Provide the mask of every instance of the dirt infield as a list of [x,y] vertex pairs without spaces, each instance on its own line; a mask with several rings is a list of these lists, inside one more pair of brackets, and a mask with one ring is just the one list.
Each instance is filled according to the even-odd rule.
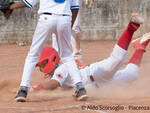
[[[13,99],[19,86],[22,75],[23,66],[26,55],[29,49],[29,46],[7,45],[0,45],[0,77],[1,75],[0,84],[0,113],[117,113],[150,113],[150,89],[149,85],[150,77],[149,72],[150,74],[150,46],[144,56],[141,67],[141,71],[139,76],[137,80],[132,83],[125,86],[111,86],[109,85],[99,89],[100,90],[88,90],[89,97],[88,101],[78,102],[72,99],[72,90],[67,91],[67,90],[63,91],[62,89],[58,89],[54,91],[48,91],[30,92],[26,103],[16,103]],[[91,41],[89,42],[82,42],[83,57],[85,62],[90,63],[106,58],[111,52],[115,42],[109,41]],[[44,80],[41,75],[41,73],[37,70],[39,69],[35,69],[32,78],[31,84],[35,84],[40,82]],[[128,59],[132,54],[134,49],[130,46]]]

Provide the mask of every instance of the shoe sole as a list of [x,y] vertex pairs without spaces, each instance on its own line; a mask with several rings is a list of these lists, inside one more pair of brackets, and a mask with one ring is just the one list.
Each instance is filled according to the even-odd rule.
[[26,102],[26,98],[22,97],[18,97],[14,99],[16,102]]
[[83,96],[76,98],[78,97],[74,97],[75,99],[75,100],[79,101],[83,101],[87,100],[88,96],[86,95],[81,95]]
[[141,44],[147,41],[148,40],[150,40],[150,33],[148,33],[144,34],[141,38],[134,39],[131,43],[133,44],[138,40],[140,40],[140,44]]

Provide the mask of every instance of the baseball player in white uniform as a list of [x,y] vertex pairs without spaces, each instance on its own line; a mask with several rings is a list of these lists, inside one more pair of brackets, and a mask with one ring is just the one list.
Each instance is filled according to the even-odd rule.
[[[136,79],[138,75],[139,71],[139,69],[143,54],[146,50],[146,47],[150,41],[150,33],[145,34],[142,38],[137,39],[133,41],[133,45],[135,49],[135,51],[133,55],[124,69],[120,70],[119,69],[123,64],[128,54],[128,47],[132,39],[132,37],[134,33],[140,26],[143,22],[143,18],[140,17],[138,13],[133,13],[129,24],[123,34],[122,34],[109,57],[101,61],[92,64],[80,70],[83,82],[86,88],[91,87],[100,87],[107,83],[114,83],[121,82],[127,83],[132,81]],[[52,66],[56,68],[53,71],[53,72],[49,70],[49,73],[47,73],[50,77],[49,81],[38,84],[33,86],[33,90],[50,89],[54,89],[58,87],[64,87],[64,88],[73,86],[73,83],[69,73],[68,72],[65,68],[63,64],[62,64],[58,66]],[[37,65],[40,69],[43,73],[43,71],[48,65],[46,61],[46,56],[51,56],[51,52],[47,52],[45,51],[49,51],[53,48],[51,47],[45,47],[42,52],[40,59]],[[53,52],[54,54],[57,52]],[[55,56],[57,57],[57,53]]]
[[[40,16],[33,38],[29,53],[28,54],[25,61],[24,69],[20,86],[20,90],[19,90],[17,95],[14,100],[21,102],[25,102],[26,100],[28,89],[30,86],[30,82],[31,76],[36,64],[38,61],[42,50],[44,45],[49,38],[49,36],[53,33],[55,33],[58,45],[58,52],[62,62],[70,74],[74,84],[76,90],[75,94],[77,99],[81,100],[86,98],[87,97],[85,88],[83,86],[81,77],[80,72],[78,69],[73,56],[72,55],[70,39],[71,41],[71,28],[74,22],[77,15],[79,9],[79,5],[78,0],[40,0],[40,6],[38,12],[39,16]],[[31,8],[37,4],[38,0],[21,0],[23,1],[18,3],[10,5],[10,9],[14,9],[18,8],[25,7]]]
[[[72,28],[71,43],[72,47],[73,55],[76,61],[76,64],[77,62],[79,68],[82,68],[86,66],[83,62],[82,57],[82,53],[81,53],[82,51],[80,43],[81,35],[80,21],[80,17],[82,9],[82,6],[83,0],[79,0],[79,3],[80,9],[77,16]],[[56,49],[55,50],[59,51],[58,50],[58,47],[56,37],[54,33],[52,36],[52,47]],[[89,5],[91,8],[92,3],[93,5],[94,0],[88,0],[90,1]],[[85,1],[87,2],[89,1]],[[87,4],[89,3],[85,3]]]

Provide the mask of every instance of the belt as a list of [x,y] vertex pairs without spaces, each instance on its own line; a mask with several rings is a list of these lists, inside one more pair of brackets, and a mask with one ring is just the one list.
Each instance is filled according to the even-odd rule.
[[62,14],[56,14],[45,12],[42,14],[49,15],[57,15],[64,16],[68,16],[70,15]]

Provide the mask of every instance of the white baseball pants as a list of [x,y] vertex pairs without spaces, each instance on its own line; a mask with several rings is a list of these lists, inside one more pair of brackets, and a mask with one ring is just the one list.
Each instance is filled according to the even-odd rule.
[[[79,50],[76,46],[77,45],[76,38],[76,34],[77,32],[81,32],[80,25],[80,16],[82,5],[82,0],[79,0],[80,8],[80,9],[77,16],[72,29],[71,38],[71,42],[73,54],[74,57],[78,59],[82,59],[81,51],[81,47]],[[52,34],[52,47],[56,49],[55,50],[59,51],[58,50],[58,46],[55,34]]]
[[90,70],[88,75],[90,76],[92,75],[94,79],[94,81],[91,81],[89,76],[88,78],[88,82],[87,86],[88,86],[88,83],[91,88],[90,84],[95,86],[96,85],[100,87],[107,83],[116,83],[120,82],[120,83],[124,82],[124,83],[132,81],[136,79],[138,75],[139,71],[139,67],[137,65],[133,64],[128,64],[123,70],[119,70],[120,68],[123,64],[128,54],[129,53],[125,50],[121,48],[117,45],[115,45],[115,46],[112,53],[111,54],[107,59],[94,63],[89,66],[89,70]]
[[24,69],[22,77],[22,80],[20,85],[23,86],[30,87],[30,81],[32,74],[32,73],[39,58],[44,45],[49,38],[52,34],[53,32],[54,34],[55,32],[58,45],[58,52],[61,58],[62,62],[64,62],[65,65],[68,70],[74,81],[74,83],[80,82],[81,80],[80,73],[79,71],[72,55],[71,48],[71,44],[70,40],[71,34],[71,16],[53,15],[48,15],[42,14],[39,19],[38,22],[35,32],[33,37],[32,44],[29,51],[25,61]]

